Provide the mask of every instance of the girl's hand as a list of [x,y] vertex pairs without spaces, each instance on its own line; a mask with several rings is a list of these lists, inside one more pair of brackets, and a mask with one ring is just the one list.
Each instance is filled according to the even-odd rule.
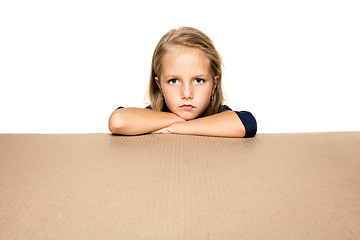
[[151,132],[153,134],[167,134],[171,133],[168,128],[169,127],[167,127]]
[[173,124],[167,127],[151,132],[153,134],[167,134],[176,133],[176,125],[177,127],[179,123],[173,123]]
[[[161,129],[151,132],[151,133],[156,134],[167,134],[176,133],[176,127],[180,124],[178,123],[175,123],[171,124],[171,125]],[[186,122],[185,120],[184,122]]]

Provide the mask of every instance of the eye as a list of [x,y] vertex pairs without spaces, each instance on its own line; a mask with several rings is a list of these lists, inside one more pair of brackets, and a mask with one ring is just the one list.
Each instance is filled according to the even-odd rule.
[[194,81],[194,83],[199,84],[203,83],[205,80],[200,78],[196,78]]
[[178,84],[179,82],[179,80],[174,78],[175,79],[171,79],[167,82],[170,84],[175,85],[173,84]]

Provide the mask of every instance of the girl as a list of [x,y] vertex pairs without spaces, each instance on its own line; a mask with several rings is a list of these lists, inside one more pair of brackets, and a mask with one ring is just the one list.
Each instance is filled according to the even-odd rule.
[[154,52],[152,60],[149,90],[150,106],[144,109],[136,108],[126,108],[120,107],[111,114],[109,121],[109,129],[113,134],[134,135],[149,133],[157,134],[162,133],[188,134],[225,137],[254,137],[257,130],[256,120],[250,112],[243,111],[239,112],[233,111],[223,103],[221,59],[210,38],[199,30],[188,27],[183,27],[169,31],[161,38]]

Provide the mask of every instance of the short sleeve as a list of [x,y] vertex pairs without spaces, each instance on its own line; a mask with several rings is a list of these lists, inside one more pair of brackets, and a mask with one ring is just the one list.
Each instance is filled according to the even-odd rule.
[[[144,108],[146,109],[152,109],[151,106],[147,106],[147,107]],[[125,108],[121,106],[116,109],[117,110],[118,110],[123,108]]]
[[255,118],[250,112],[246,111],[235,111],[235,112],[239,117],[245,128],[245,134],[244,138],[248,138],[253,137],[256,135],[257,129],[257,123]]
[[[250,112],[246,111],[234,111],[238,116],[243,124],[246,132],[244,137],[246,138],[253,137],[256,135],[257,129],[257,123],[255,118]],[[226,105],[221,105],[218,111],[218,113],[224,112],[227,111],[233,111],[231,108]]]

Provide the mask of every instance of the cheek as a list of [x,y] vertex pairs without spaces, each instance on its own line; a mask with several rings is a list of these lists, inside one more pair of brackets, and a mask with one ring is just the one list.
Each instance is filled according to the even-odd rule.
[[176,99],[176,95],[177,97],[176,91],[173,90],[175,89],[163,89],[163,93],[165,102],[168,107],[168,108],[172,108],[173,105],[175,105]]
[[208,86],[207,88],[202,89],[201,93],[202,97],[202,98],[206,99],[210,99],[212,92],[212,86]]
[[163,94],[165,99],[172,99],[170,98],[176,94],[176,90],[175,92],[174,89],[166,87],[164,88],[163,89]]

